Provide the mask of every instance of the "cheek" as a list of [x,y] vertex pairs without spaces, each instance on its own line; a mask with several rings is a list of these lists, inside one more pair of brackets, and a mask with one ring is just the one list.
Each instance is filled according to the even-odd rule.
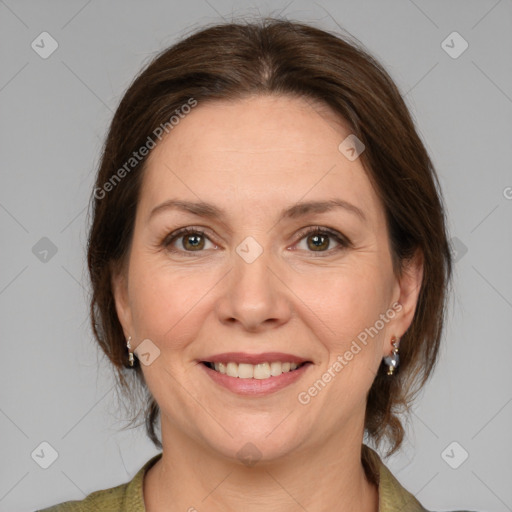
[[372,326],[389,307],[390,291],[389,280],[384,268],[374,265],[365,265],[362,257],[359,264],[341,266],[323,274],[316,272],[314,278],[300,279],[296,280],[294,285],[297,296],[316,314],[312,317],[317,324],[316,332],[321,333],[333,349],[341,349],[362,331]]
[[142,255],[134,259],[130,276],[131,296],[131,308],[135,330],[139,339],[148,338],[160,346],[164,346],[171,351],[178,350],[191,340],[200,328],[201,324],[198,317],[205,314],[205,307],[212,307],[208,300],[208,291],[213,290],[218,279],[217,274],[196,268],[176,270],[162,258],[157,258],[153,255]]
[[384,266],[368,262],[371,258],[361,255],[353,263],[337,269],[324,278],[312,281],[316,284],[312,287],[303,286],[300,292],[306,304],[315,304],[310,308],[317,314],[311,316],[313,324],[310,328],[322,345],[327,357],[320,366],[318,376],[322,382],[315,380],[307,384],[314,386],[311,397],[317,393],[323,396],[317,402],[317,406],[323,403],[343,403],[347,409],[360,407],[366,398],[366,394],[374,379],[381,362],[383,345],[391,327],[380,318],[390,309],[391,290],[388,269]]
[[[305,296],[304,302],[316,300],[315,310],[310,328],[318,337],[326,356],[313,376],[305,382],[297,398],[301,404],[307,404],[312,412],[310,416],[326,427],[339,428],[340,423],[354,419],[359,421],[366,402],[367,393],[371,386],[381,362],[383,342],[389,325],[385,323],[382,329],[372,330],[381,317],[388,309],[389,294],[386,288],[388,280],[383,268],[366,266],[339,269],[323,282],[316,282],[315,287],[310,289],[310,297]],[[305,287],[301,293],[306,293]]]

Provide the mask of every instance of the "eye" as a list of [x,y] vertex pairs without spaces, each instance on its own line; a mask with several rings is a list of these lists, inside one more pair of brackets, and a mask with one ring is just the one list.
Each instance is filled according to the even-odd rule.
[[[332,229],[319,226],[314,226],[303,229],[299,234],[299,243],[295,245],[300,249],[308,252],[325,253],[329,255],[335,252],[351,246],[351,242],[342,234]],[[211,248],[215,249],[219,247],[212,242],[203,229],[192,227],[186,227],[178,230],[165,237],[161,244],[170,252],[183,254],[197,252],[204,252],[205,249]],[[213,247],[206,247],[209,242]],[[336,245],[332,249],[333,241]]]
[[[306,229],[299,233],[300,238],[298,246],[301,250],[305,250],[310,252],[325,253],[331,253],[341,250],[350,246],[351,242],[339,232],[326,228],[318,226],[313,226]],[[338,245],[333,248],[331,248],[333,240]],[[302,247],[299,246],[303,243]]]
[[208,237],[203,230],[199,229],[200,228],[187,227],[178,230],[172,233],[163,240],[162,245],[172,252],[200,252],[204,249],[208,249],[206,246],[208,242],[213,245],[213,249],[217,247]]

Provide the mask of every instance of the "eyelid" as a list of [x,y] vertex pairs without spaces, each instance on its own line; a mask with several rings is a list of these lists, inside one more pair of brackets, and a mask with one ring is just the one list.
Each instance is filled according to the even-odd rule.
[[337,236],[342,239],[347,243],[351,242],[341,233],[334,229],[326,226],[318,225],[311,225],[313,226],[308,226],[298,231],[297,236],[301,238],[308,234],[317,232],[329,234],[335,236]]

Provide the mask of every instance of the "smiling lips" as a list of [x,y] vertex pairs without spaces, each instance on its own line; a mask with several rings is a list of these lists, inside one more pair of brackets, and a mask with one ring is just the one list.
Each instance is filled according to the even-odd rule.
[[252,354],[235,352],[213,355],[202,362],[212,369],[222,374],[243,379],[266,379],[270,377],[277,377],[284,373],[294,370],[308,361],[295,355],[275,352],[270,353]]
[[309,360],[291,354],[276,352],[271,352],[256,354],[252,354],[240,352],[230,352],[215,355],[202,359],[202,362],[217,363],[221,362],[226,364],[230,362],[233,362],[238,364],[243,363],[254,365],[267,362],[269,363],[274,362],[293,362],[298,365]]
[[277,378],[284,374],[289,373],[301,368],[305,365],[311,362],[292,354],[278,353],[272,353],[253,354],[241,353],[224,353],[209,357],[201,362],[208,368],[215,371],[218,376],[223,375],[223,380],[230,377],[232,378],[256,380],[269,380],[273,381],[282,380]]

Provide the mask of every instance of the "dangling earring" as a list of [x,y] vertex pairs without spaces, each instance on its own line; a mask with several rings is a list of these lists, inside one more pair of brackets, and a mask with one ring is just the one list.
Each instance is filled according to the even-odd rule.
[[393,349],[391,355],[383,358],[384,362],[388,367],[387,375],[393,375],[394,371],[399,365],[399,357],[398,352],[400,339],[393,336],[392,341]]
[[131,342],[131,336],[127,339],[126,345],[128,349],[129,361],[129,366],[132,367],[134,366],[134,356],[132,351],[131,350],[130,340]]

